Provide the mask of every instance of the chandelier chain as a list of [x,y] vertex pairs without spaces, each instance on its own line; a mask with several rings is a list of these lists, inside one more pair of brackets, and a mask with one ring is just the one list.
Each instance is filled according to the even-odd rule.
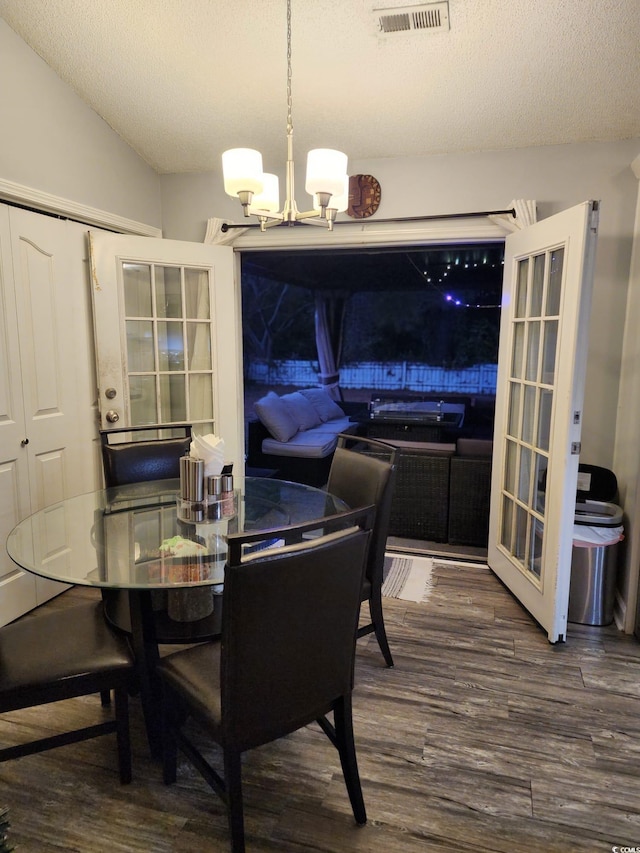
[[223,153],[223,169],[226,193],[241,200],[245,218],[254,215],[259,217],[261,230],[279,224],[291,225],[302,222],[324,225],[331,231],[338,211],[346,210],[347,196],[345,189],[348,184],[347,155],[332,149],[319,148],[310,150],[307,156],[307,174],[305,187],[314,200],[313,208],[300,212],[295,201],[292,104],[292,0],[286,0],[287,18],[287,133],[286,194],[283,209],[279,210],[278,176],[263,171],[261,152],[247,148],[231,149]]
[[291,0],[287,0],[287,134],[291,134],[293,129],[292,118],[292,68],[291,57],[292,53],[291,48],[292,37],[291,28]]

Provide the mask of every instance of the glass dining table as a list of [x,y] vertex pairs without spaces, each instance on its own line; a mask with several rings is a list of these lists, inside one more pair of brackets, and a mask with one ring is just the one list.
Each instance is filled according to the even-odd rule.
[[7,553],[18,566],[38,576],[70,584],[101,589],[107,619],[118,629],[129,633],[138,665],[143,708],[152,753],[159,754],[158,686],[153,673],[159,654],[158,644],[194,643],[212,639],[220,634],[223,584],[227,534],[240,531],[265,530],[265,545],[277,544],[268,531],[284,526],[325,517],[348,509],[342,500],[312,486],[267,478],[246,477],[231,502],[214,508],[185,506],[179,497],[179,480],[150,481],[112,488],[72,497],[46,507],[20,522],[7,537]]

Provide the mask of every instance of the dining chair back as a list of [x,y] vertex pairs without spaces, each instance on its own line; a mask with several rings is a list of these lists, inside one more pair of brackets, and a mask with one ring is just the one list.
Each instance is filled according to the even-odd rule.
[[179,458],[189,453],[192,429],[191,424],[162,424],[152,426],[122,427],[100,431],[104,476],[106,488],[152,480],[179,478]]
[[[178,479],[180,475],[180,458],[190,452],[192,425],[181,423],[114,428],[100,431],[104,479],[106,488],[113,488],[139,482],[168,479]],[[126,623],[130,605],[128,591],[103,588],[102,597],[109,613],[117,612],[123,615]],[[108,703],[108,696],[102,694],[103,705]]]
[[[220,642],[209,642],[163,657],[157,668],[164,686],[163,714],[164,780],[168,785],[176,780],[177,749],[181,750],[227,804],[233,853],[243,853],[245,848],[240,755],[248,749],[273,741],[316,720],[338,751],[355,819],[360,824],[367,822],[360,782],[353,735],[351,698],[360,596],[374,510],[372,506],[314,521],[273,530],[230,534],[223,595],[222,635]],[[204,758],[182,727],[188,714],[201,724],[222,748],[224,772],[221,776]],[[333,711],[333,724],[326,718]]]
[[340,433],[331,466],[327,487],[329,493],[342,499],[352,508],[374,504],[376,513],[362,593],[362,601],[368,601],[371,622],[360,626],[358,633],[359,638],[374,632],[387,666],[393,667],[393,659],[387,638],[382,606],[382,590],[385,554],[396,473],[397,448],[378,440]]
[[28,708],[99,692],[115,691],[115,718],[17,745],[0,748],[0,762],[114,732],[117,737],[119,771],[121,783],[131,782],[131,754],[129,736],[128,691],[135,689],[136,678],[133,656],[125,637],[111,630],[105,621],[101,602],[92,602],[39,615],[28,615],[0,629],[0,713]]

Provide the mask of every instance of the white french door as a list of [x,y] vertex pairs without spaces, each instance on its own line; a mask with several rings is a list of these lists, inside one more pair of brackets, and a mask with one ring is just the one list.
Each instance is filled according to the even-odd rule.
[[571,557],[581,431],[588,329],[598,217],[596,202],[586,202],[506,237],[497,391],[488,564],[546,631],[550,642],[566,639]]
[[214,433],[224,438],[226,461],[234,463],[234,470],[241,474],[244,456],[240,315],[240,299],[234,281],[233,252],[231,248],[160,239],[93,232],[89,232],[92,273],[92,287],[100,413],[102,428],[190,422],[198,434]]

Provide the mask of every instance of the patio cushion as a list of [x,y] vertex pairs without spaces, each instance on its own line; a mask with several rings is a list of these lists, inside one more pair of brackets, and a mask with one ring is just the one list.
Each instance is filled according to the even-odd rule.
[[266,437],[262,442],[262,453],[279,456],[285,456],[311,458],[324,458],[332,454],[336,447],[337,435],[341,432],[354,427],[348,417],[344,417],[327,422],[310,430],[300,431],[288,441],[282,442]]
[[318,434],[314,431],[302,431],[287,442],[279,442],[273,439],[264,439],[262,446],[263,453],[281,456],[290,456],[312,458],[323,458],[332,453],[336,445],[336,437],[329,433]]
[[271,390],[267,395],[255,402],[254,407],[256,414],[272,436],[279,442],[286,442],[298,433],[298,424],[293,418],[289,409],[279,396]]
[[318,411],[307,397],[299,392],[293,392],[284,395],[281,397],[293,419],[298,425],[298,430],[306,430],[317,426],[323,422]]
[[325,390],[320,388],[310,388],[308,389],[303,389],[299,392],[308,399],[316,409],[322,421],[324,422],[344,416],[344,412]]

